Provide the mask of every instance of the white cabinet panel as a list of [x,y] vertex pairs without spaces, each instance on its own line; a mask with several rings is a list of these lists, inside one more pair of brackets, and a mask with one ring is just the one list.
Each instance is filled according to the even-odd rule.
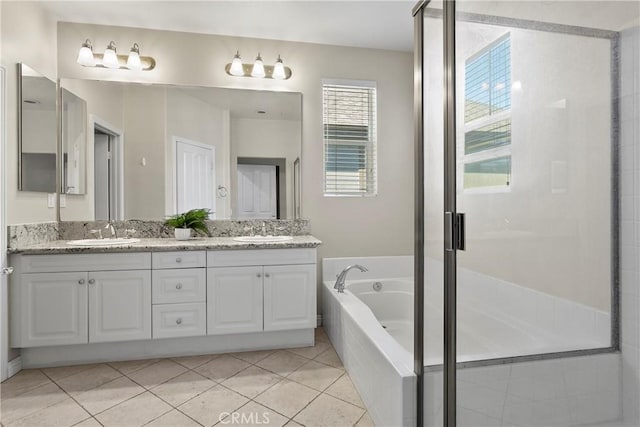
[[174,251],[172,252],[156,252],[152,253],[152,261],[153,269],[168,269],[187,268],[206,267],[206,251]]
[[151,339],[151,271],[142,271],[92,272],[88,274],[89,294],[89,342],[103,342]]
[[21,272],[28,273],[73,272],[125,270],[147,270],[151,268],[151,253],[131,252],[129,253],[87,254],[66,254],[44,255],[25,255],[21,256]]
[[15,328],[11,346],[25,347],[87,343],[87,278],[86,273],[33,273],[35,274],[21,274],[19,284],[22,294],[20,306],[20,328]]
[[308,328],[315,328],[317,323],[316,316],[316,264],[311,265],[300,265],[272,266],[264,267],[264,330],[269,331]]
[[263,331],[263,300],[262,267],[248,267],[210,268],[207,273],[207,335]]
[[153,338],[165,338],[195,336],[202,336],[206,335],[206,305],[203,301],[202,303],[172,304],[161,304],[153,306]]
[[200,302],[206,302],[206,271],[203,267],[193,269],[156,270],[152,272],[152,294],[153,304]]
[[316,263],[316,249],[311,248],[289,249],[267,249],[245,250],[233,250],[207,251],[207,267],[249,266],[268,265],[310,264]]

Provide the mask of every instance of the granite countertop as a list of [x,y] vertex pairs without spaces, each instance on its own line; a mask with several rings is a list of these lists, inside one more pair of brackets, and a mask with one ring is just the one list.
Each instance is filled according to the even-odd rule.
[[8,249],[9,254],[41,255],[46,254],[104,253],[139,252],[153,252],[187,250],[231,250],[256,249],[315,248],[323,242],[310,235],[301,236],[293,236],[292,240],[281,242],[251,243],[235,241],[233,237],[219,237],[193,238],[187,241],[179,241],[172,238],[141,238],[139,242],[125,245],[101,246],[76,246],[68,245],[66,240],[59,240]]

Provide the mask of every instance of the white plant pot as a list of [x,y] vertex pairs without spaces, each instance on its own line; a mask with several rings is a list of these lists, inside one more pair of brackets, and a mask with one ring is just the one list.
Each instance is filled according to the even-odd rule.
[[189,240],[189,239],[191,235],[191,229],[189,228],[175,228],[175,239],[178,240]]

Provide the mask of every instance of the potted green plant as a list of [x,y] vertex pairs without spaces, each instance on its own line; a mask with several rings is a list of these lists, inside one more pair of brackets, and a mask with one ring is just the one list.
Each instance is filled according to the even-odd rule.
[[166,226],[174,227],[175,235],[176,240],[188,240],[191,235],[191,230],[193,230],[197,233],[209,236],[210,234],[206,224],[206,220],[209,219],[210,209],[193,209],[186,212],[169,217],[165,222]]

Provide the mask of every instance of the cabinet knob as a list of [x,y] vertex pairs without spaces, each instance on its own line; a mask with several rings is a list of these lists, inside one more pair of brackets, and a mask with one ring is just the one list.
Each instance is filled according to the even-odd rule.
[[88,282],[90,285],[96,284],[95,283],[95,279],[91,278],[93,279],[89,279]]
[[270,277],[270,274],[269,273],[265,273],[265,277],[268,278]]
[[181,257],[177,257],[176,259],[176,263],[180,263],[182,262],[182,258]]
[[257,273],[256,277],[259,278],[261,278],[262,275],[259,273]]
[[176,285],[176,289],[178,290],[182,289],[183,286],[182,283],[177,283]]
[[176,324],[179,325],[182,323],[182,319],[181,318],[177,318],[179,319],[176,319]]
[[79,281],[78,279],[78,284],[83,285],[85,283],[85,279],[80,279]]

